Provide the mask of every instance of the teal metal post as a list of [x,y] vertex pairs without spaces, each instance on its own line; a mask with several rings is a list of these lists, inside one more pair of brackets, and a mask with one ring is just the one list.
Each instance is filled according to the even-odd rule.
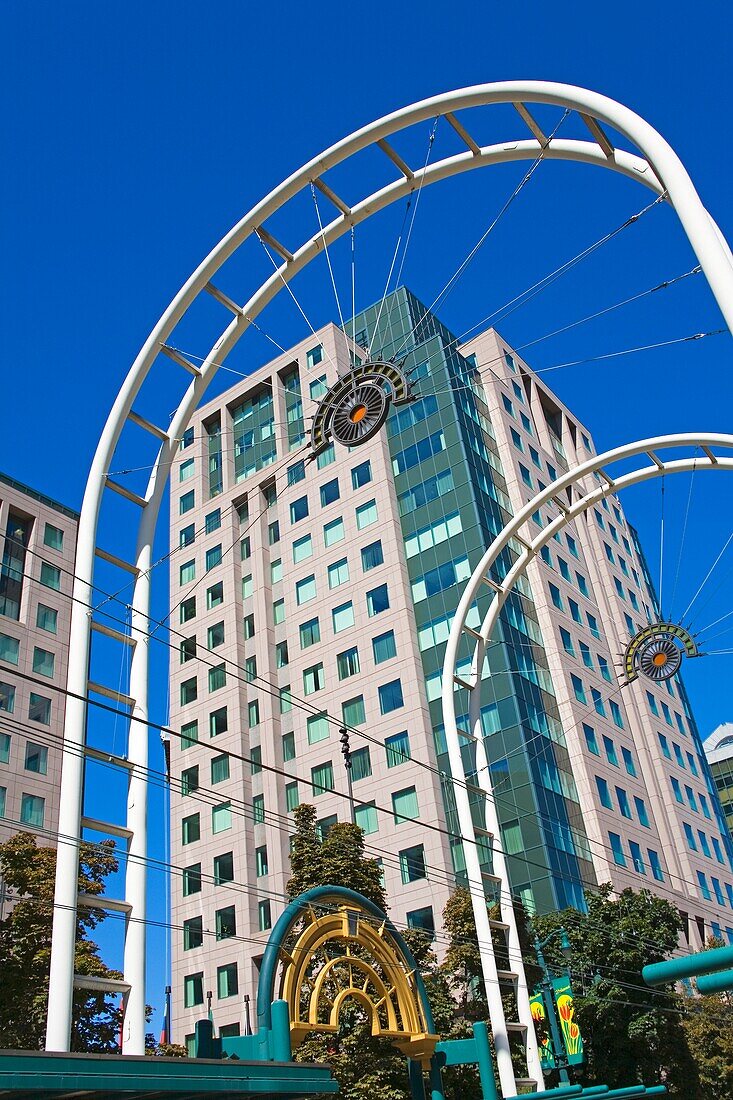
[[496,1083],[491,1056],[487,1025],[484,1021],[473,1023],[473,1028],[476,1050],[476,1059],[478,1064],[483,1100],[499,1100],[499,1096]]
[[408,1059],[408,1069],[410,1088],[412,1100],[425,1100],[425,1093],[422,1067],[420,1063],[412,1059]]
[[271,1005],[271,1058],[277,1062],[292,1062],[292,1055],[289,1014],[287,1002],[282,1000],[274,1000]]
[[542,971],[541,985],[550,1031],[556,1066],[558,1070],[561,1085],[571,1085],[567,1067],[568,1063],[566,1049],[562,1036],[557,1016],[553,986],[543,952],[543,948],[556,933],[561,931],[563,936],[567,936],[563,930],[559,929],[554,931],[545,941],[541,941],[536,935],[533,943],[538,963]]
[[445,1100],[442,1080],[441,1063],[445,1060],[435,1054],[431,1057],[430,1068],[430,1078],[431,1100]]

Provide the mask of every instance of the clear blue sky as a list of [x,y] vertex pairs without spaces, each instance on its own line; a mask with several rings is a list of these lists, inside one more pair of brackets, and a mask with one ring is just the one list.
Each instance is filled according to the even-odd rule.
[[[5,384],[0,435],[0,469],[78,507],[97,435],[126,370],[156,319],[185,278],[228,227],[273,186],[326,145],[384,113],[445,89],[507,78],[549,79],[584,85],[626,102],[656,125],[680,153],[709,209],[730,239],[733,235],[730,189],[733,151],[729,138],[731,12],[724,4],[569,4],[489,5],[456,0],[446,5],[336,5],[161,2],[30,4],[10,0],[0,12],[2,110],[2,323]],[[572,166],[542,165],[443,310],[445,322],[460,332],[644,205],[648,192],[607,174]],[[593,430],[599,449],[656,432],[731,429],[730,338],[726,335],[700,343],[557,372],[546,377]],[[501,330],[515,346],[693,267],[692,255],[670,211],[658,209],[582,269],[512,317]],[[403,280],[430,303],[521,176],[516,167],[479,173],[477,181],[424,198]],[[700,277],[526,353],[530,364],[540,367],[714,328],[723,321]],[[695,488],[679,580],[679,612],[730,533],[731,488],[724,477]],[[701,662],[688,676],[703,735],[731,715],[727,689],[727,657]],[[358,309],[379,298],[401,214],[395,212],[378,226],[360,268]],[[658,574],[659,488],[630,495],[625,504],[646,542],[652,568]],[[674,576],[688,481],[667,491],[668,576]],[[323,270],[303,290],[314,325],[337,318]],[[698,626],[733,608],[730,558],[713,577],[722,580]],[[268,320],[275,338],[286,347],[305,333],[297,314],[281,305]],[[148,997],[159,1008],[164,984],[162,950],[155,950]],[[152,879],[157,914],[163,914],[160,880]],[[250,345],[263,362],[268,349]],[[153,810],[163,829],[158,796]]]

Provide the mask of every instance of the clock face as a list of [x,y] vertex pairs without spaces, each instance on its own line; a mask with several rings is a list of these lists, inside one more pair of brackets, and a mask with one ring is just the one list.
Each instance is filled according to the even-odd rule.
[[649,679],[656,681],[661,681],[669,679],[676,674],[681,664],[682,652],[670,637],[658,636],[645,642],[638,653],[637,660],[639,670]]
[[333,441],[349,447],[357,446],[373,438],[384,425],[392,405],[399,406],[415,399],[406,376],[398,365],[377,359],[364,362],[338,378],[321,400],[316,411],[311,432],[312,455],[317,455]]
[[356,385],[353,389],[345,391],[338,400],[334,408],[331,421],[331,432],[335,440],[347,446],[354,446],[371,439],[381,428],[386,420],[389,409],[389,402],[383,387],[376,383],[366,382]]
[[639,631],[628,644],[625,655],[624,666],[626,681],[630,683],[637,678],[639,674],[650,680],[658,682],[670,679],[679,671],[683,655],[695,657],[700,655],[696,643],[686,629],[672,622],[659,621],[651,624]]

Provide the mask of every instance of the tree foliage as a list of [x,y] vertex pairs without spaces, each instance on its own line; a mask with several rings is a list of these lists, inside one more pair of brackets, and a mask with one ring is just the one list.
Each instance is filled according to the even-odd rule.
[[302,803],[294,812],[295,828],[290,857],[292,875],[287,884],[287,893],[291,900],[312,887],[324,885],[345,887],[359,892],[386,911],[387,907],[386,897],[381,878],[381,870],[377,860],[364,856],[364,833],[358,826],[350,823],[337,823],[330,828],[326,836],[322,840],[318,827],[315,807]]
[[[56,849],[37,845],[34,835],[18,833],[0,846],[0,872],[6,884],[21,897],[0,926],[0,1047],[8,1049],[41,1049],[45,1040],[56,856]],[[117,1051],[121,1014],[112,995],[75,988],[73,999],[71,1051],[102,1053]],[[104,909],[80,907],[77,914],[76,973],[104,977],[122,977],[119,973],[109,970],[99,956],[99,948],[88,936],[105,917]],[[97,896],[103,892],[105,877],[117,870],[113,841],[105,841],[98,845],[81,844],[78,884],[80,893]]]
[[[573,909],[536,918],[533,923],[543,938],[561,926],[567,931],[572,947],[569,967],[576,997],[576,1018],[583,1034],[587,1060],[582,1079],[585,1084],[603,1083],[615,1088],[642,1082],[646,1084],[666,1083],[671,1094],[692,1100],[698,1096],[697,1071],[685,1038],[680,1001],[671,990],[653,990],[645,985],[641,973],[643,966],[664,960],[676,949],[681,928],[680,919],[674,906],[646,890],[625,889],[614,899],[611,884],[604,884],[595,894],[588,894],[588,913],[581,913]],[[558,936],[546,948],[547,963],[561,973],[569,964],[559,953]]]

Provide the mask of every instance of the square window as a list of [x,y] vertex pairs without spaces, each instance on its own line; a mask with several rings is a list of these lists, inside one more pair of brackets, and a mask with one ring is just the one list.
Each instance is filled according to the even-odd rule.
[[373,655],[375,664],[379,664],[396,656],[396,645],[394,631],[390,631],[375,637],[372,640]]
[[281,558],[270,563],[270,576],[271,584],[275,584],[281,582],[283,577],[282,562]]
[[221,509],[216,509],[216,510],[206,515],[205,520],[205,533],[208,534],[212,533],[221,527]]
[[397,766],[411,759],[411,754],[408,731],[404,731],[390,736],[385,739],[386,762],[388,769]]
[[14,713],[15,693],[15,687],[5,682],[0,682],[0,712]]
[[378,521],[377,505],[375,500],[371,500],[356,508],[356,515],[357,529],[362,530]]
[[183,624],[195,618],[196,614],[196,596],[191,596],[180,603],[180,623]]
[[190,896],[201,891],[202,886],[201,867],[200,862],[183,869],[182,876],[182,897]]
[[213,786],[230,778],[230,759],[228,754],[224,753],[211,758],[211,782]]
[[61,572],[59,568],[47,562],[41,562],[40,583],[44,586],[58,591],[61,587]]
[[299,628],[300,644],[301,649],[307,648],[314,644],[320,642],[320,628],[318,618],[314,618],[305,623],[301,624]]
[[319,470],[326,467],[335,461],[335,449],[333,443],[330,443],[325,449],[318,454],[317,459],[317,467]]
[[180,663],[183,664],[191,660],[196,658],[197,645],[195,636],[183,639],[179,644]]
[[206,594],[207,602],[207,609],[210,610],[215,608],[223,603],[223,582],[219,581],[208,589]]
[[221,544],[217,544],[217,545],[208,549],[205,556],[205,568],[207,572],[210,571],[221,563],[222,559],[222,548]]
[[298,806],[300,804],[298,787],[298,781],[289,783],[285,785],[286,804],[287,812],[293,812]]
[[307,696],[325,688],[325,681],[323,665],[324,664],[320,663],[303,670],[303,676],[304,694]]
[[405,820],[413,820],[419,818],[419,810],[415,786],[412,786],[392,794],[392,801],[394,821],[397,825]]
[[209,649],[213,649],[223,644],[225,640],[225,633],[224,622],[222,621],[209,627],[207,631],[207,645]]
[[200,814],[196,813],[182,818],[182,844],[186,845],[200,840]]
[[242,599],[245,600],[253,596],[254,587],[253,584],[253,578],[252,574],[247,574],[242,577]]
[[45,650],[34,646],[32,670],[37,674],[49,677],[53,677],[55,664],[55,655],[51,652]]
[[48,749],[44,746],[37,745],[31,742],[27,742],[25,750],[25,770],[39,774],[47,775],[47,769]]
[[227,707],[225,706],[214,711],[209,714],[209,733],[212,738],[218,736],[227,732],[228,728],[228,718]]
[[232,825],[231,805],[228,800],[227,802],[212,807],[212,832],[216,834],[230,829]]
[[234,868],[233,852],[227,852],[214,857],[213,864],[214,885],[222,885],[235,880]]
[[299,498],[290,504],[290,518],[291,524],[295,524],[308,516],[309,512],[308,501],[307,495]]
[[268,545],[276,545],[280,540],[280,530],[279,521],[276,520],[268,525]]
[[334,780],[332,763],[330,761],[315,767],[311,768],[312,794],[316,797],[326,792],[334,790]]
[[287,483],[289,487],[305,479],[305,462],[301,460],[288,467],[287,472]]
[[260,721],[260,712],[258,699],[250,699],[247,705],[248,721],[248,727],[251,729],[257,727]]
[[194,524],[191,524],[180,530],[179,537],[179,545],[181,549],[191,545],[195,542],[195,536],[196,532]]
[[214,667],[208,669],[208,689],[210,693],[220,689],[226,686],[226,666],[224,662]]
[[373,617],[388,609],[390,605],[389,600],[388,588],[387,584],[383,584],[366,593],[367,608],[369,616]]
[[362,829],[364,833],[368,835],[378,832],[378,817],[375,802],[370,802],[365,804],[355,807],[354,815],[355,819],[355,824]]
[[256,795],[252,797],[252,807],[253,823],[256,825],[265,823],[265,810],[264,795]]
[[217,968],[217,995],[218,999],[225,999],[238,994],[238,972],[236,963],[231,963]]
[[324,484],[320,489],[320,496],[321,506],[325,507],[337,501],[340,497],[340,493],[338,479],[334,479]]
[[353,752],[351,758],[351,771],[352,781],[357,781],[372,776],[372,770],[369,747],[366,746]]
[[353,647],[336,655],[337,667],[339,680],[343,680],[351,676],[359,673],[360,669],[359,655],[357,647]]
[[361,555],[362,571],[366,572],[383,564],[384,560],[383,550],[381,540],[378,540],[361,549]]
[[309,387],[311,400],[318,401],[324,396],[327,391],[327,383],[326,374],[311,382]]
[[311,534],[309,534],[295,541],[292,546],[292,552],[293,562],[296,564],[312,555],[313,551]]
[[[36,612],[36,625],[38,628],[53,634],[57,634],[58,611],[39,603]],[[0,640],[0,651],[3,646]],[[16,659],[13,663],[17,663],[17,652]],[[11,658],[5,657],[5,661]]]
[[273,602],[273,619],[274,625],[281,625],[285,620],[285,599],[280,599]]
[[203,982],[203,973],[199,973],[184,977],[184,1007],[189,1008],[204,1003]]
[[272,924],[271,917],[271,905],[269,900],[268,900],[258,902],[258,925],[259,931],[263,932],[269,930]]
[[282,714],[292,711],[292,697],[290,689],[290,684],[279,688],[279,709],[281,714]]
[[345,539],[345,530],[342,516],[323,526],[325,547],[329,547]]
[[583,724],[583,730],[589,751],[596,755],[600,756],[600,752],[595,731],[592,727],[584,723]]
[[251,640],[255,635],[255,617],[253,613],[251,613],[243,617],[243,634],[244,640]]
[[182,724],[181,728],[180,747],[183,752],[199,741],[198,726],[198,720],[194,720],[187,723]]
[[247,561],[251,556],[251,540],[249,536],[241,538],[240,545],[240,561]]
[[399,679],[378,687],[378,692],[380,708],[380,712],[384,715],[402,707],[404,703],[401,681]]
[[348,558],[343,558],[329,566],[327,571],[329,588],[333,589],[349,581],[349,573]]
[[351,473],[352,489],[356,490],[372,481],[371,465],[369,460],[368,460],[351,469]]
[[179,467],[179,482],[184,482],[194,476],[195,468],[195,460],[191,458],[182,462]]
[[44,532],[44,537],[43,541],[44,545],[55,550],[62,551],[63,549],[64,532],[60,529],[48,523],[45,523]]
[[201,916],[189,919],[183,921],[183,951],[197,948],[203,946],[203,920]]
[[[29,720],[33,721],[46,725],[50,725],[51,707],[51,699],[36,694],[32,692],[30,694],[28,716]],[[0,709],[6,709],[11,711],[13,707],[3,707],[2,702],[2,687],[0,687]]]
[[192,582],[195,578],[195,560],[192,560],[183,564],[179,568],[179,584],[182,586]]
[[340,605],[332,610],[332,620],[334,633],[340,632],[354,625],[355,620],[354,615],[353,604],[350,602]]
[[296,758],[295,736],[292,731],[282,735],[282,750],[284,763]]
[[400,851],[399,856],[402,883],[406,885],[414,881],[425,879],[427,875],[423,845],[417,845]]
[[318,344],[318,345],[306,352],[306,359],[307,369],[311,369],[323,361],[324,353],[322,344]]
[[179,499],[179,515],[183,515],[194,508],[195,504],[195,494],[194,490],[190,490],[182,495]]
[[0,763],[8,763],[10,758],[11,736],[5,733],[0,733]]
[[342,703],[342,716],[344,724],[348,726],[356,726],[364,724],[366,720],[365,708],[363,696],[359,696]]
[[231,905],[216,911],[215,914],[216,939],[220,940],[236,936],[236,919],[235,906]]
[[280,669],[287,666],[289,662],[289,658],[288,645],[287,641],[283,641],[276,644],[275,649],[275,660],[276,668]]
[[310,575],[297,582],[295,587],[296,601],[298,605],[302,605],[315,599],[317,594],[315,575]]
[[197,764],[182,771],[181,776],[181,795],[185,797],[199,788],[199,768]]
[[307,720],[307,736],[309,745],[328,738],[329,734],[329,724],[328,719],[325,714],[311,715]]

